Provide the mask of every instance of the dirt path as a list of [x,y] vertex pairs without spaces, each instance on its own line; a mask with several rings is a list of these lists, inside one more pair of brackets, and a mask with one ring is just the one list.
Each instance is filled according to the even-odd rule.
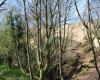
[[[87,66],[82,68],[82,70],[72,80],[100,80],[98,79],[98,75],[95,68],[95,65],[94,64],[93,54],[90,52],[89,53],[84,53],[82,48],[79,48],[77,51],[79,54],[80,55],[80,59],[82,63],[82,65]],[[98,61],[98,65],[100,69],[100,57],[98,56],[97,61]],[[87,67],[88,66],[88,67]]]

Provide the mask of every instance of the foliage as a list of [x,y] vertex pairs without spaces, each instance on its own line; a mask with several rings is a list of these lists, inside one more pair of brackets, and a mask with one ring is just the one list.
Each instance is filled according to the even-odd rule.
[[10,32],[8,27],[6,26],[1,30],[0,39],[0,52],[3,53],[7,53],[9,51],[10,39]]

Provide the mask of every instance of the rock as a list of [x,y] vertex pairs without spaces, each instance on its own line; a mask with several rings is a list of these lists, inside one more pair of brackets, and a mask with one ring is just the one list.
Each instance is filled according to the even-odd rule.
[[91,63],[83,63],[82,66],[84,67],[91,68],[95,68],[95,66]]
[[63,58],[62,62],[65,64],[68,64],[74,67],[79,65],[79,56],[76,52],[72,51],[68,51],[64,54],[63,53],[63,57],[62,60]]

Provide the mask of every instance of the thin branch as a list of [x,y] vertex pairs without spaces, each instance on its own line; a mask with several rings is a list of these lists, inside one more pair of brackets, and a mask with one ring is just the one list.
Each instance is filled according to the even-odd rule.
[[0,3],[0,7],[4,4],[6,4],[4,3],[8,0],[5,0]]

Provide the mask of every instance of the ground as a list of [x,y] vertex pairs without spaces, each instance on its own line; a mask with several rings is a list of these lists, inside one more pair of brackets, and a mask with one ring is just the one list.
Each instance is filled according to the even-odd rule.
[[[79,54],[81,59],[82,65],[86,66],[87,67],[83,67],[79,73],[78,71],[78,74],[72,79],[75,80],[98,80],[98,75],[95,68],[93,56],[92,52],[84,53],[84,50],[81,48],[78,49],[80,50],[77,50]],[[98,63],[98,67],[100,67],[100,61],[99,63],[100,58],[99,60],[100,56],[98,56],[97,59]]]

